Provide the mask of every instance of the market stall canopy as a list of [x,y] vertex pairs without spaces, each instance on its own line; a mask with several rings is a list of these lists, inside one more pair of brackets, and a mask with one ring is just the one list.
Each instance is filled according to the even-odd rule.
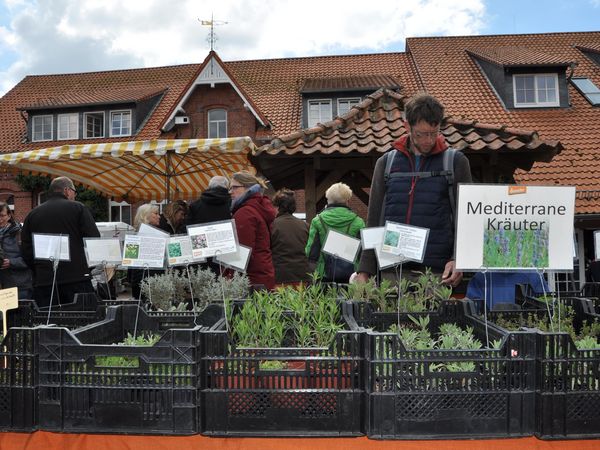
[[70,177],[75,182],[103,193],[117,201],[124,200],[131,202],[142,200],[183,199],[194,199],[206,188],[211,177],[218,175],[228,176],[237,171],[245,170],[255,173],[247,155],[257,148],[248,136],[220,139],[175,139],[72,145],[68,145],[0,155],[0,166],[18,172]]

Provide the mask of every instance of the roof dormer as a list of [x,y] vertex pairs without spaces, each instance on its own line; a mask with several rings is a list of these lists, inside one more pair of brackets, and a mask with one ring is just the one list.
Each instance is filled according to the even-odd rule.
[[571,67],[574,63],[527,47],[497,47],[470,49],[466,50],[480,68],[498,97],[507,109],[531,108],[568,107],[569,103],[567,84],[567,68]]

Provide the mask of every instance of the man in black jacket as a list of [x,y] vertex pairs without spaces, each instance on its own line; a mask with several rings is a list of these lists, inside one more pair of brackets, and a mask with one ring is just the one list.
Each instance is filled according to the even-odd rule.
[[[224,176],[214,176],[209,180],[208,189],[201,194],[200,198],[190,204],[186,218],[186,225],[194,225],[226,220],[230,220],[232,216],[231,211],[231,197],[229,193],[229,179]],[[208,258],[207,264],[201,264],[201,267],[209,267],[215,274],[219,274],[221,270],[218,264],[213,262],[212,258]]]
[[39,306],[46,306],[50,305],[53,281],[53,263],[48,260],[34,259],[33,234],[40,233],[69,236],[69,249],[70,261],[60,261],[57,269],[53,303],[67,303],[72,301],[76,293],[94,292],[85,255],[83,237],[100,237],[100,233],[90,212],[84,204],[75,201],[76,191],[72,181],[67,177],[58,177],[51,182],[47,201],[30,211],[25,219],[22,231],[22,251],[24,259],[33,272],[34,288],[33,296]]

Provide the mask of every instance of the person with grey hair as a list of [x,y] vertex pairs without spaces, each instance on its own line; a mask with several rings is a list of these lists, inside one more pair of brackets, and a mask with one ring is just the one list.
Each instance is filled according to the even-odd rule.
[[83,237],[101,237],[89,208],[79,202],[75,201],[76,190],[71,179],[67,177],[58,177],[51,182],[46,202],[31,210],[25,219],[21,233],[23,258],[33,272],[33,297],[39,306],[49,306],[52,293],[52,287],[54,278],[53,263],[48,260],[34,259],[33,234],[43,233],[57,235],[68,235],[70,261],[59,261],[57,268],[53,303],[67,303],[73,301],[75,293],[89,293],[94,292],[85,255]]
[[353,194],[349,186],[340,182],[329,187],[325,194],[328,206],[311,221],[310,229],[305,251],[310,263],[316,265],[315,270],[322,279],[329,282],[348,283],[350,277],[355,270],[358,261],[353,264],[340,259],[334,258],[322,252],[322,248],[324,244],[329,230],[333,230],[352,237],[358,237],[361,229],[365,227],[364,220],[350,209],[349,202]]
[[229,179],[224,176],[215,176],[210,179],[207,189],[201,194],[200,198],[190,204],[186,220],[187,225],[201,224],[211,222],[231,219],[231,198],[229,194]]

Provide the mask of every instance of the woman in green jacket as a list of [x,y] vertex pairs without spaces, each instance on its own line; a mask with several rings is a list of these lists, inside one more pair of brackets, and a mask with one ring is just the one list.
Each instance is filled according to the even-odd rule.
[[358,259],[352,264],[339,258],[335,262],[333,257],[327,255],[321,251],[329,230],[334,230],[352,237],[359,238],[361,229],[365,227],[363,219],[353,212],[348,205],[353,193],[349,186],[341,182],[333,184],[326,192],[327,207],[311,221],[308,239],[305,251],[310,263],[316,264],[315,272],[325,281],[333,281],[348,284],[350,276],[357,266]]

